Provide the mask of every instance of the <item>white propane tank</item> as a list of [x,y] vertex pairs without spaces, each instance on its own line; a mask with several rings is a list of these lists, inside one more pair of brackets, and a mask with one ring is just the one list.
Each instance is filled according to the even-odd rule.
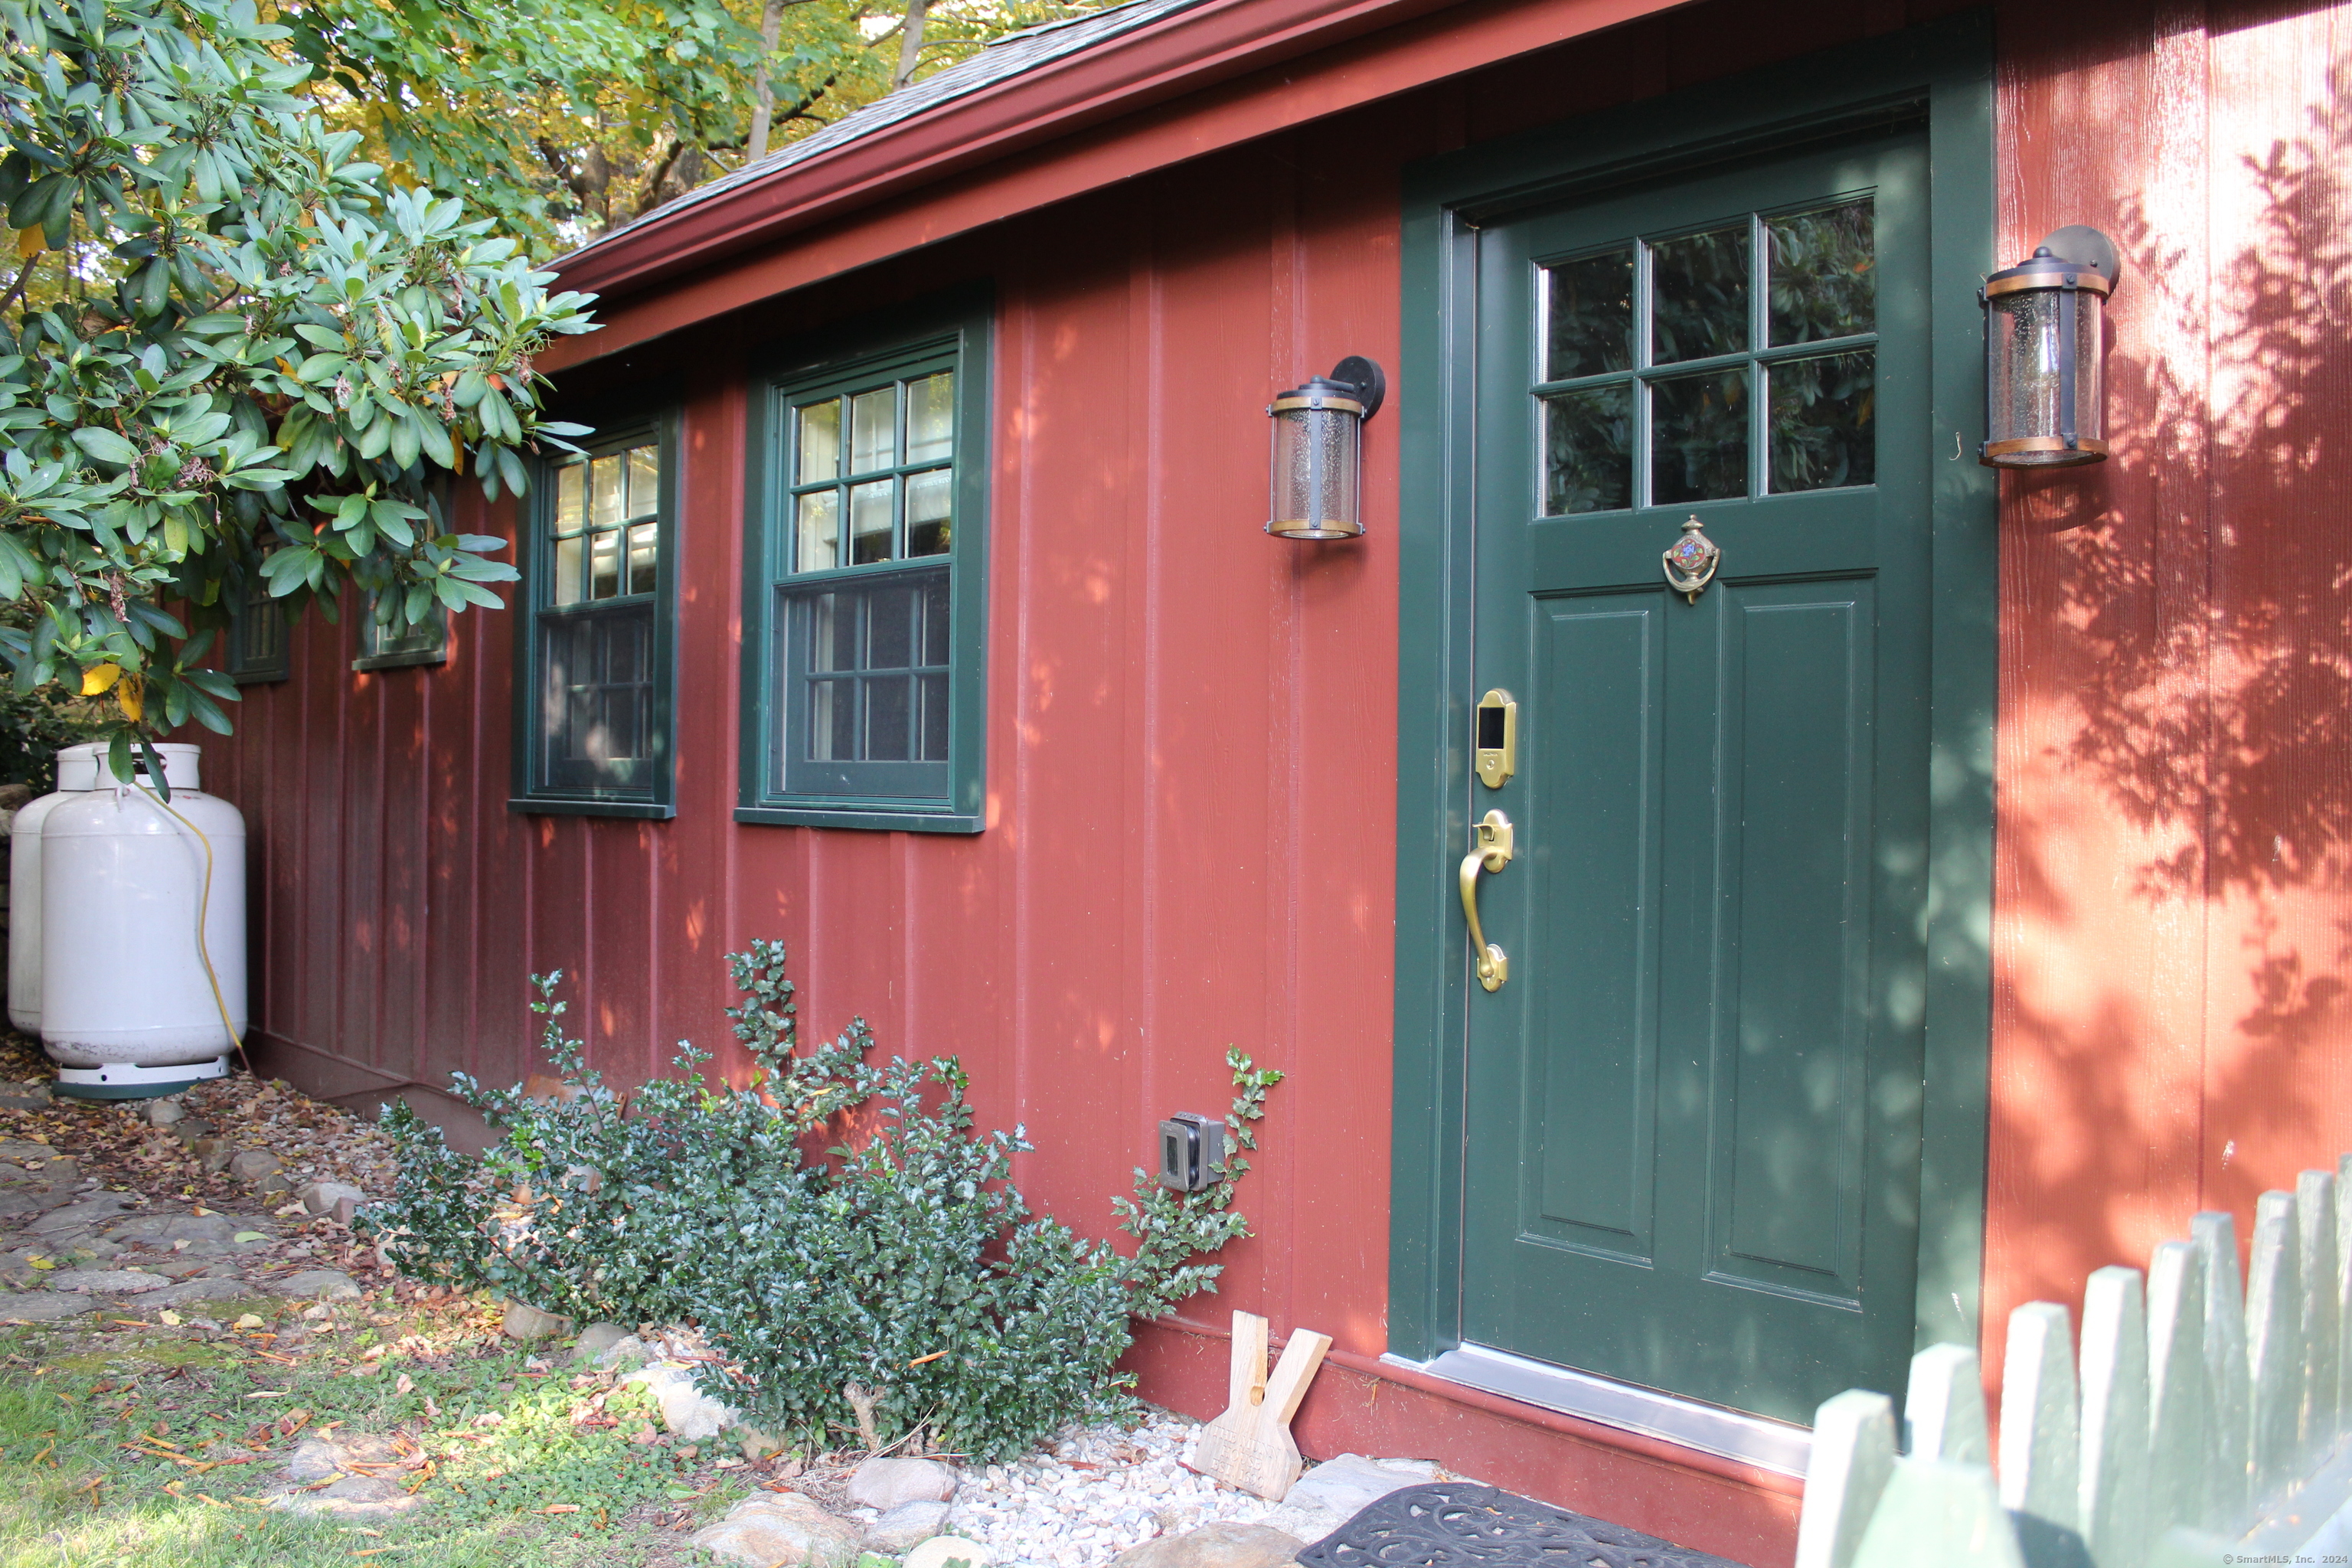
[[173,795],[166,804],[142,775],[127,785],[102,773],[91,791],[52,808],[41,828],[41,1001],[44,1046],[62,1070],[57,1089],[86,1098],[133,1098],[166,1092],[226,1071],[225,1055],[247,1029],[244,822],[234,805],[201,792],[195,745],[159,744]]
[[41,904],[40,856],[42,826],[54,807],[94,788],[106,747],[97,742],[65,747],[56,753],[58,790],[27,804],[16,814],[10,831],[9,933],[7,983],[8,1014],[11,1024],[25,1034],[38,1037],[41,1026]]

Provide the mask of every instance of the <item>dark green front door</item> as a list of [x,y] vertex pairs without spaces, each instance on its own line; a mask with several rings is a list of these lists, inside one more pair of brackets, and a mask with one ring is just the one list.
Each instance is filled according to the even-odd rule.
[[[1899,1388],[1915,1324],[1928,790],[1929,436],[1927,161],[1922,139],[1837,145],[1488,224],[1477,244],[1475,690],[1504,688],[1517,700],[1518,772],[1498,789],[1470,783],[1472,818],[1499,807],[1516,826],[1517,858],[1477,888],[1486,937],[1509,955],[1504,986],[1470,989],[1461,1338],[1526,1357],[1750,1412],[1809,1424],[1817,1402],[1849,1386]],[[1669,586],[1661,560],[1694,517],[1722,557],[1695,600]]]

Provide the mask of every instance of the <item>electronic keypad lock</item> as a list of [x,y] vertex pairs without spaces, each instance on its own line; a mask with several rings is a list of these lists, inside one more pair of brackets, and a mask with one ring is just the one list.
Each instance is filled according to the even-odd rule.
[[1517,703],[1507,691],[1495,688],[1485,694],[1475,708],[1475,771],[1483,784],[1490,789],[1498,788],[1516,773]]

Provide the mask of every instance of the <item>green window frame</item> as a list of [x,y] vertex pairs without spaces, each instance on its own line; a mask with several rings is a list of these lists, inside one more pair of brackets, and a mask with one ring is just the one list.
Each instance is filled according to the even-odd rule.
[[524,500],[514,696],[514,784],[509,808],[525,813],[666,818],[675,816],[672,742],[675,704],[676,574],[680,449],[675,409],[612,418],[578,411],[597,431],[576,454],[535,464],[531,490]]
[[359,616],[359,656],[351,662],[352,670],[363,672],[438,665],[447,661],[447,621],[446,606],[437,602],[431,605],[427,619],[395,635],[375,618],[373,598]]
[[241,686],[289,680],[291,622],[284,602],[272,596],[257,560],[250,571],[242,602],[232,608],[223,640],[226,669],[234,684]]
[[747,521],[740,821],[956,833],[982,829],[989,310],[986,300],[968,296],[826,334],[773,357],[753,380]]

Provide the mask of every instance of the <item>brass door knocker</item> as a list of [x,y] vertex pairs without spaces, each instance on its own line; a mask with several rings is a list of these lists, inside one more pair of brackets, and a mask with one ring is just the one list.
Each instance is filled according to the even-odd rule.
[[1700,521],[1694,514],[1682,526],[1683,535],[1663,553],[1662,558],[1666,580],[1674,590],[1684,593],[1692,604],[1715,576],[1722,556],[1721,547],[1704,534]]

